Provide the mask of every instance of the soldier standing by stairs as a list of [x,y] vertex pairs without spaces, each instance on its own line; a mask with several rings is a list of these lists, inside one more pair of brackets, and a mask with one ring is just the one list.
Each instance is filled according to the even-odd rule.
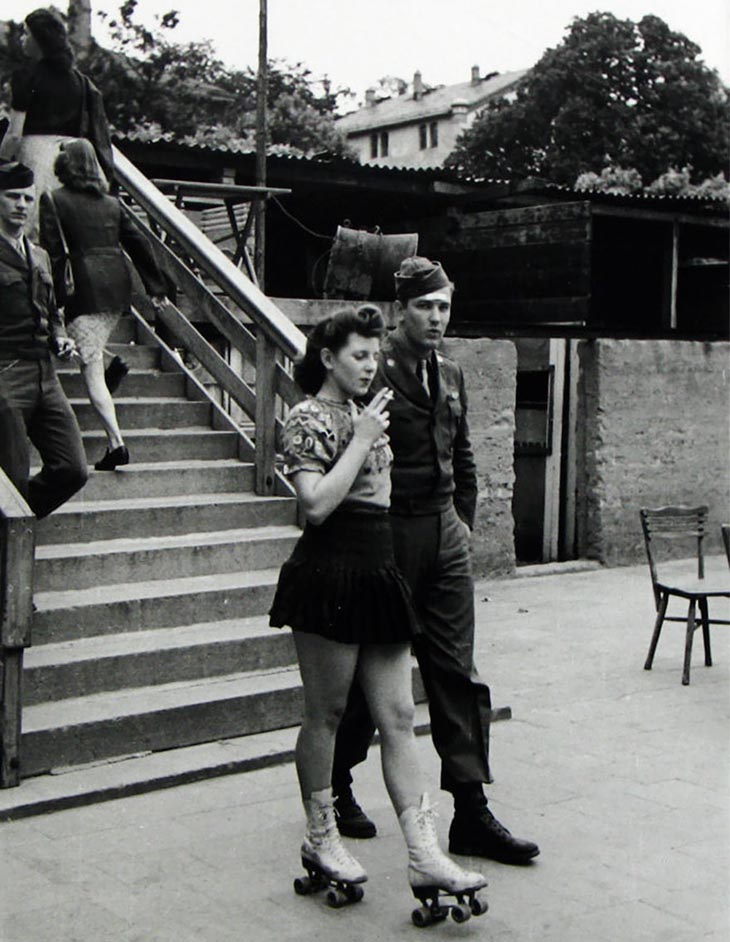
[[[49,261],[46,253],[23,235],[35,197],[33,171],[18,162],[2,162],[0,166],[0,465],[38,518],[46,516],[67,500],[85,484],[88,476],[87,464],[78,424],[59,382],[51,358],[51,351],[64,359],[74,354],[75,342],[66,335],[64,320],[56,304]],[[43,463],[41,471],[30,480],[30,442],[37,448]]]

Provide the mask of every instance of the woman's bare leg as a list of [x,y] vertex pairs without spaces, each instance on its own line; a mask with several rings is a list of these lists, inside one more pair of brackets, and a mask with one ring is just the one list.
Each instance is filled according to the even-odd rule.
[[118,423],[114,403],[105,382],[104,375],[103,359],[99,357],[86,364],[82,364],[80,369],[88,391],[90,401],[101,421],[107,436],[109,450],[113,450],[125,444]]
[[413,728],[414,714],[409,646],[404,644],[364,645],[361,650],[358,671],[358,676],[367,700],[372,717],[380,732],[381,744],[381,759],[385,784],[397,816],[407,808],[418,805],[424,789],[417,753]]
[[304,691],[304,714],[296,746],[296,765],[302,796],[307,799],[315,792],[331,788],[332,764],[336,731],[346,703],[348,694],[357,664],[359,652],[359,646],[331,641],[314,634],[295,631],[293,633]]

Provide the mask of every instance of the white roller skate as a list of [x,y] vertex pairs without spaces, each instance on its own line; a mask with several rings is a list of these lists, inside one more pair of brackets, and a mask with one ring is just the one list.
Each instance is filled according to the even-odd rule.
[[[460,923],[486,912],[487,904],[475,894],[488,883],[482,874],[463,869],[443,852],[439,845],[435,827],[435,812],[429,807],[428,796],[423,794],[418,807],[414,806],[407,808],[398,818],[408,849],[408,879],[414,895],[422,905],[412,912],[412,922],[420,928],[446,918],[450,911],[453,920]],[[455,898],[456,902],[443,903],[439,900],[441,895]]]
[[307,819],[307,832],[301,847],[301,859],[308,876],[296,878],[294,882],[295,892],[301,896],[327,890],[325,898],[328,905],[335,908],[362,900],[364,893],[361,884],[367,880],[367,874],[361,865],[350,853],[342,842],[336,825],[332,795],[328,789],[313,793],[304,803]]

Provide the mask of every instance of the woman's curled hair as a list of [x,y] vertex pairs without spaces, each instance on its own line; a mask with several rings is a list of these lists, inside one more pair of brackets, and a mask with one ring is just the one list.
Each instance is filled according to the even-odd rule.
[[376,337],[381,338],[385,331],[385,323],[381,312],[375,305],[367,304],[355,308],[349,307],[336,312],[317,324],[308,336],[304,355],[294,367],[294,379],[306,395],[316,395],[325,380],[327,372],[321,358],[322,350],[328,349],[334,354],[346,345],[349,337],[353,333],[366,338]]
[[86,192],[98,196],[102,196],[108,192],[108,185],[92,144],[87,139],[78,139],[63,144],[54,166],[54,170],[59,181],[69,189],[78,192]]

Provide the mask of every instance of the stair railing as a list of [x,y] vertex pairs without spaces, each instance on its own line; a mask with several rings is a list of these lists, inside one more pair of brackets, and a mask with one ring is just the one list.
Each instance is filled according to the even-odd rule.
[[[127,196],[144,211],[152,224],[166,235],[163,240],[130,209],[130,217],[150,238],[164,267],[226,339],[255,368],[255,383],[253,389],[231,369],[224,369],[207,353],[202,345],[212,348],[184,315],[172,305],[160,312],[160,318],[186,349],[191,349],[207,369],[213,362],[215,379],[253,421],[255,432],[255,489],[258,494],[274,494],[278,487],[275,467],[277,423],[277,396],[286,407],[292,405],[302,397],[286,368],[286,361],[298,357],[304,350],[305,336],[256,285],[177,207],[116,148],[114,154],[115,176]],[[195,268],[216,286],[233,305],[230,309],[206,287]]]
[[19,753],[22,721],[22,680],[24,649],[31,644],[32,594],[35,536],[35,515],[1,468],[0,470],[0,655],[2,659],[2,685],[0,703],[0,788],[16,786],[20,783]]

